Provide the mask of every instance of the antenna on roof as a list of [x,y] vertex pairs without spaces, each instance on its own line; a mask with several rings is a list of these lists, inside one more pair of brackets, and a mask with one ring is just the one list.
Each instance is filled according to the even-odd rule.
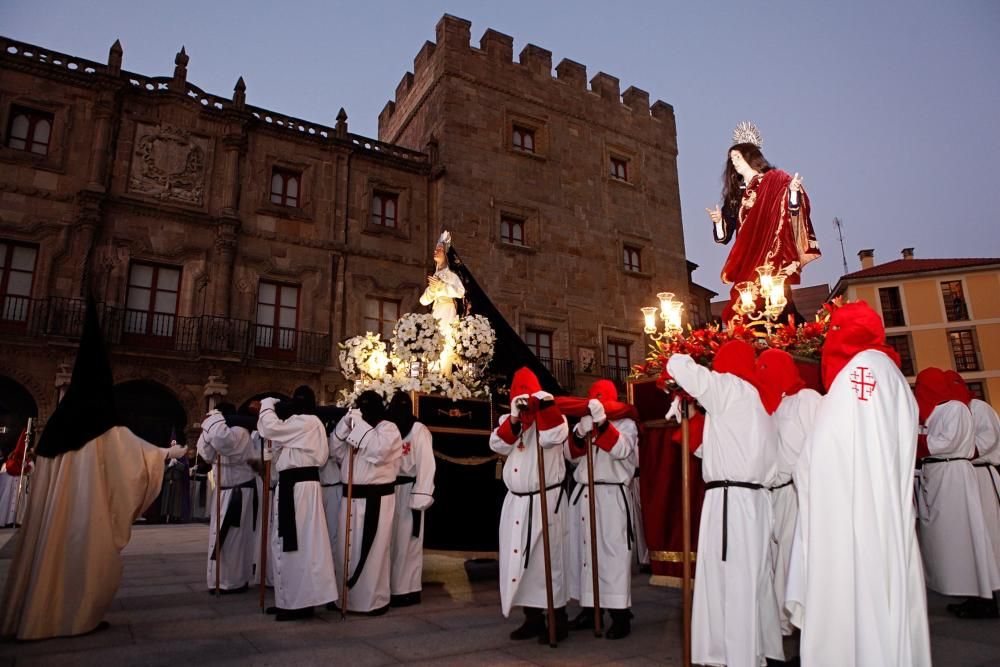
[[844,241],[842,229],[842,222],[838,216],[833,219],[833,224],[837,229],[842,254],[843,270],[845,275],[849,272],[844,246]]

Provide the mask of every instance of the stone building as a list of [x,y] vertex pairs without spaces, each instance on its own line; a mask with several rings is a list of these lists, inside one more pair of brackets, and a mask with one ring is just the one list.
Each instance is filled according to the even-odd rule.
[[676,135],[672,108],[633,86],[620,95],[617,78],[598,72],[587,85],[585,66],[564,59],[551,76],[551,53],[530,44],[513,63],[511,38],[488,29],[478,49],[469,45],[469,22],[446,15],[437,25],[437,43],[426,42],[379,119],[380,141],[350,133],[343,109],[328,127],[253,106],[241,77],[229,98],[206,93],[187,80],[188,57],[182,48],[169,78],[127,72],[120,44],[113,45],[105,64],[0,37],[0,402],[8,435],[29,415],[48,416],[67,382],[81,325],[86,284],[100,303],[121,402],[139,433],[162,445],[171,430],[192,436],[210,398],[226,397],[237,405],[264,391],[286,393],[307,382],[327,401],[342,383],[337,366],[337,342],[365,330],[380,330],[387,337],[398,314],[414,309],[432,266],[432,245],[441,228],[450,228],[462,257],[507,318],[567,387],[586,386],[589,374],[618,373],[642,355],[640,308],[662,289],[688,296],[676,166]]

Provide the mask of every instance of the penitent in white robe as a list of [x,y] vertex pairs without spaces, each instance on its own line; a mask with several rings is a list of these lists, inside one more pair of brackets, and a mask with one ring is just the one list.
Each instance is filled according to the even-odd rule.
[[[21,483],[21,477],[8,474],[6,470],[6,463],[0,470],[0,528],[10,526],[15,523],[15,516],[17,500],[17,492],[19,483]],[[26,497],[22,497],[22,502],[26,502]]]
[[[918,502],[920,541],[929,588],[945,595],[991,598],[993,590],[1000,590],[1000,566],[997,562],[988,532],[975,471],[971,462],[975,447],[973,419],[970,409],[958,400],[937,405],[927,419],[927,444],[931,457],[925,458],[921,469]],[[954,459],[933,463],[933,459]]]
[[[611,421],[620,436],[609,452],[594,446],[593,451],[595,478],[595,503],[597,522],[598,567],[601,609],[627,609],[631,607],[631,566],[636,545],[636,526],[629,524],[635,519],[630,486],[636,466],[638,432],[635,422],[629,418]],[[568,442],[563,447],[566,458],[575,461],[574,479],[576,486],[570,498],[567,526],[567,583],[569,598],[578,600],[582,607],[594,607],[589,497],[588,492],[588,472],[585,454],[574,460]]]
[[[566,529],[567,503],[564,492],[565,462],[561,446],[569,432],[564,417],[560,425],[542,431],[534,424],[522,431],[514,444],[506,443],[494,429],[490,439],[490,449],[508,458],[503,467],[503,478],[508,490],[502,508],[499,531],[499,576],[502,613],[507,617],[514,606],[547,608],[544,562],[536,441],[543,451],[546,488],[556,486],[546,492],[554,607],[564,607],[568,599],[568,589],[565,583],[564,537]],[[551,394],[538,392],[534,395],[541,399],[551,399]],[[501,425],[511,417],[505,415],[500,418]],[[525,551],[529,549],[527,566],[525,566]]]
[[[395,494],[391,492],[378,498],[360,498],[354,495],[351,502],[350,550],[347,574],[349,580],[354,577],[359,565],[364,536],[365,517],[371,503],[378,503],[379,518],[371,546],[357,579],[347,595],[347,610],[357,612],[371,612],[387,606],[390,601],[390,546],[395,505]],[[347,483],[350,463],[349,448],[355,447],[353,477],[353,485],[393,485],[398,473],[402,451],[402,441],[395,423],[383,420],[373,428],[359,418],[352,426],[347,417],[338,423],[332,438],[334,455],[341,467],[341,476]],[[345,555],[347,506],[345,486],[345,499],[341,504],[336,557],[342,561]],[[343,577],[344,565],[341,561],[337,569]]]
[[77,450],[66,452],[53,458],[38,457],[32,479],[33,487],[22,528],[17,532],[14,556],[10,565],[0,607],[0,636],[29,640],[82,634],[94,630],[107,612],[119,588],[123,566],[120,553],[130,540],[132,524],[159,495],[163,478],[165,451],[140,439],[125,427],[113,427]]
[[980,493],[987,529],[997,562],[1000,564],[1000,470],[1000,418],[990,404],[974,398],[969,406],[973,416],[974,433],[976,449],[978,456],[973,462]]
[[793,628],[784,604],[789,565],[798,512],[798,504],[795,486],[790,483],[800,454],[807,438],[811,433],[814,420],[821,398],[814,389],[802,389],[793,395],[784,397],[774,415],[778,430],[779,441],[776,471],[770,494],[774,518],[770,554],[774,580],[775,597],[779,605],[782,634],[787,636],[793,634]]
[[914,526],[912,475],[917,437],[917,407],[910,388],[895,364],[882,351],[866,350],[855,355],[834,380],[816,413],[813,429],[800,456],[794,476],[799,502],[799,523],[793,548],[786,602],[793,623],[801,629],[800,652],[802,665],[921,667],[931,665],[925,588]]
[[[783,659],[778,610],[768,552],[771,539],[772,513],[768,490],[731,487],[728,491],[728,535],[726,561],[722,560],[726,489],[718,488],[706,492],[699,526],[692,620],[692,662],[702,664],[756,667],[765,663],[763,658]],[[778,435],[774,421],[766,412],[755,387],[735,375],[711,371],[697,364],[687,355],[673,355],[668,362],[668,370],[682,388],[701,403],[707,411],[703,442],[696,454],[703,459],[703,475],[706,482],[727,480],[767,485],[774,477]]]
[[[434,480],[436,465],[433,452],[432,435],[425,425],[419,422],[414,422],[409,433],[403,440],[403,452],[398,477],[416,479],[412,482],[397,483],[395,493],[395,509],[391,547],[391,574],[390,579],[392,595],[402,595],[422,590],[424,512],[433,504]],[[418,534],[414,535],[414,512],[418,512],[421,518]]]
[[[268,564],[273,563],[275,602],[278,608],[288,610],[302,609],[328,603],[338,599],[333,562],[323,506],[322,491],[318,481],[299,482],[293,486],[298,549],[294,551],[283,551],[282,540],[278,534],[279,499],[284,490],[279,482],[275,495],[269,528],[271,547]],[[275,399],[269,397],[262,400],[258,426],[260,436],[271,441],[274,452],[275,469],[279,472],[299,467],[319,467],[325,465],[329,452],[326,432],[322,422],[314,415],[294,415],[282,422],[274,412]]]
[[[269,536],[263,533],[263,518],[266,512],[268,519],[268,534],[272,528],[270,524],[272,515],[275,507],[274,501],[278,480],[278,475],[273,458],[270,463],[269,480],[269,488],[265,498],[263,477],[258,476],[258,489],[261,500],[261,506],[258,516],[257,526],[255,530],[254,562],[254,579],[259,583],[260,578],[261,540],[264,540],[267,549],[266,562],[265,587],[273,587],[273,574],[274,560],[271,542]],[[255,454],[255,458],[262,460],[265,443],[256,430],[251,433],[251,439]]]
[[[219,584],[222,590],[238,589],[251,582],[254,572],[253,568],[258,529],[255,523],[254,503],[255,490],[251,488],[235,488],[248,482],[256,483],[256,476],[247,461],[259,456],[255,451],[249,432],[245,429],[228,427],[223,416],[216,412],[207,417],[202,425],[202,433],[197,443],[198,454],[207,462],[212,463],[217,476],[217,483],[221,480],[221,502],[217,503],[215,492],[209,496],[210,518],[208,548],[207,583],[208,589],[214,589],[216,584],[216,563],[214,559],[219,518],[217,514],[217,504],[221,506],[221,516],[226,518],[236,493],[241,495],[241,511],[239,518],[239,526],[230,526],[221,547],[219,558],[221,565]],[[221,475],[217,459],[221,456]],[[261,508],[257,508],[258,521]]]
[[343,488],[339,464],[334,454],[334,436],[330,433],[329,440],[330,456],[324,466],[320,468],[320,481],[322,489],[323,503],[335,573],[338,591],[342,580],[341,562],[343,557],[343,553],[338,554],[335,547],[338,541],[339,531],[340,512],[343,495]]

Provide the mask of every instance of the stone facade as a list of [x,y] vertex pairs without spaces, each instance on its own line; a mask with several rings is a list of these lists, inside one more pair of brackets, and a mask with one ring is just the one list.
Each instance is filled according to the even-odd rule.
[[[0,249],[35,248],[29,295],[6,296],[0,331],[0,379],[28,394],[43,420],[54,408],[74,355],[86,285],[100,302],[117,380],[140,392],[142,383],[159,385],[175,397],[191,435],[208,402],[224,396],[237,405],[266,390],[289,394],[296,385],[309,382],[327,402],[342,383],[337,367],[337,342],[363,331],[366,299],[396,299],[400,313],[415,309],[432,263],[432,245],[441,228],[451,229],[464,261],[518,332],[548,331],[562,378],[585,389],[579,361],[598,374],[610,340],[631,345],[632,363],[642,355],[640,308],[664,288],[687,298],[689,292],[679,208],[674,117],[670,106],[633,87],[619,95],[617,79],[599,72],[587,87],[585,67],[564,59],[551,77],[551,53],[530,44],[513,63],[510,37],[487,30],[478,49],[469,46],[469,22],[445,15],[437,26],[437,44],[427,42],[380,117],[380,141],[349,133],[343,109],[328,127],[249,105],[242,77],[228,99],[207,93],[187,81],[188,54],[178,52],[172,77],[151,77],[122,70],[123,52],[117,42],[101,64],[0,37]],[[155,267],[156,275],[179,275],[174,312],[162,317],[150,307],[137,326],[135,266]],[[262,285],[292,288],[294,324],[281,323],[261,339]],[[45,151],[22,150],[14,122],[23,112],[50,123]],[[395,203],[393,227],[374,223],[375,197],[389,195]],[[510,216],[523,225],[524,245],[501,241],[501,216]],[[534,153],[514,149],[509,139],[513,126],[532,131]],[[274,177],[292,174],[296,186],[280,204],[273,201]],[[627,248],[639,253],[639,265],[626,271],[622,258]],[[610,159],[626,163],[627,178],[610,176]],[[288,345],[274,343],[278,327],[287,327]]]

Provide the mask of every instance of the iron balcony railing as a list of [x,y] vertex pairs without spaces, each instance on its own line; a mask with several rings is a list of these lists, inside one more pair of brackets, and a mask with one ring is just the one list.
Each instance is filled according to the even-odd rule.
[[[99,305],[99,316],[106,341],[112,345],[129,348],[167,351],[194,356],[234,356],[243,359],[267,359],[312,365],[327,365],[331,340],[328,334],[281,328],[275,335],[274,328],[255,324],[245,320],[207,315],[188,317],[103,305]],[[0,334],[16,336],[77,339],[82,335],[86,304],[84,300],[55,297],[41,299],[7,296],[0,303]]]
[[550,371],[563,389],[571,393],[575,388],[575,373],[573,361],[568,359],[552,358],[540,357],[539,360],[546,369]]
[[630,367],[626,366],[606,365],[602,365],[602,373],[603,377],[610,380],[622,391],[625,387],[628,379],[632,372]]

